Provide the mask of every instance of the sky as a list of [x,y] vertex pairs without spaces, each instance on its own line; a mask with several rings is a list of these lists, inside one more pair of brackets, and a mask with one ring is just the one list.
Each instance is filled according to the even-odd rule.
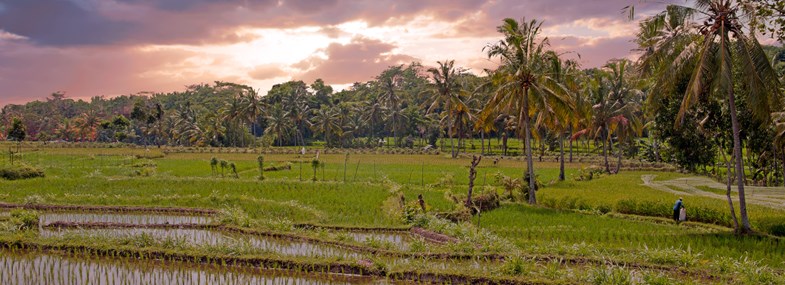
[[291,80],[301,80],[310,83],[319,77],[339,90],[357,82],[368,81],[389,66],[419,61],[426,66],[433,66],[438,61],[455,60],[456,64],[477,73],[498,64],[483,54],[483,47],[499,41],[501,36],[495,29],[506,18],[543,21],[543,35],[549,37],[553,49],[579,60],[583,67],[599,67],[611,58],[636,58],[632,41],[638,24],[629,20],[622,8],[634,4],[637,18],[662,11],[667,3],[679,0],[652,1],[630,0],[197,0],[0,0],[0,106],[44,99],[54,92],[63,91],[70,98],[107,97],[145,92],[185,91],[186,85],[227,81],[251,85],[264,94],[275,84]]

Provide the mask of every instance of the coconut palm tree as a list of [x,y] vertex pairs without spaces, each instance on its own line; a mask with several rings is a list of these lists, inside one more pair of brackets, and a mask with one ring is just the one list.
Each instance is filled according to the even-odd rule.
[[394,66],[384,71],[376,78],[379,90],[380,90],[379,98],[381,102],[385,104],[388,111],[390,129],[394,140],[396,141],[396,145],[398,145],[398,136],[396,133],[401,122],[401,117],[402,113],[400,104],[402,99],[400,93],[400,87],[403,83],[402,66]]
[[361,108],[362,116],[363,120],[370,124],[369,129],[369,142],[372,142],[376,135],[376,129],[379,123],[383,120],[384,116],[385,109],[382,103],[379,102],[378,97],[374,96],[371,100],[366,101]]
[[322,134],[327,146],[333,146],[333,142],[332,140],[336,135],[340,136],[341,127],[339,123],[340,117],[338,113],[332,108],[325,105],[315,111],[310,123],[317,134]]
[[[598,72],[593,80],[587,83],[595,104],[592,107],[592,119],[587,128],[574,134],[572,139],[588,134],[601,139],[603,143],[604,166],[607,173],[611,173],[609,159],[609,148],[613,142],[613,134],[617,135],[617,140],[624,138],[629,138],[632,133],[640,133],[642,126],[639,120],[640,103],[643,95],[641,91],[632,87],[632,84],[628,80],[630,76],[628,72],[630,62],[626,60],[614,60],[607,63],[603,71]],[[618,165],[615,172],[619,172]]]
[[462,87],[458,80],[460,75],[463,73],[463,69],[454,67],[454,60],[443,61],[437,61],[439,67],[430,68],[427,70],[432,76],[433,82],[431,88],[426,91],[432,95],[429,100],[430,104],[426,113],[432,112],[444,105],[442,111],[447,113],[447,124],[448,136],[450,140],[451,152],[452,159],[457,156],[452,136],[453,124],[453,115],[456,102],[463,91]]
[[576,112],[577,106],[576,102],[572,100],[574,97],[573,93],[578,92],[579,86],[577,78],[577,62],[570,60],[561,60],[559,54],[553,52],[548,52],[548,58],[550,59],[552,76],[554,80],[564,87],[567,93],[568,99],[576,109],[562,110],[555,110],[556,112],[539,112],[536,125],[544,124],[551,130],[555,131],[558,135],[560,154],[559,162],[560,166],[559,180],[564,182],[565,178],[564,162],[565,160],[564,153],[564,134],[581,116]]
[[278,142],[278,146],[283,146],[284,139],[291,134],[292,130],[292,123],[289,119],[289,115],[284,109],[281,104],[274,104],[269,110],[266,117],[267,121],[267,128],[265,129],[265,133],[273,134]]
[[[535,189],[535,178],[532,158],[531,143],[531,126],[530,121],[531,105],[536,105],[538,110],[550,112],[569,104],[564,88],[550,76],[549,65],[545,55],[546,50],[549,46],[549,39],[539,37],[541,23],[535,20],[528,22],[523,19],[519,22],[508,17],[497,30],[504,35],[504,39],[485,48],[489,57],[501,59],[501,64],[497,70],[493,72],[492,79],[497,87],[494,95],[483,110],[480,116],[488,117],[502,110],[517,112],[520,126],[519,133],[523,136],[525,153],[527,160],[527,168],[529,179],[529,189]],[[536,204],[536,196],[535,191],[530,191],[529,204]],[[524,180],[527,175],[523,174]]]
[[[699,103],[699,99],[714,95],[724,99],[729,108],[733,137],[733,151],[737,178],[741,224],[740,233],[748,233],[752,231],[747,214],[744,186],[745,181],[739,120],[736,108],[736,101],[734,76],[738,76],[747,92],[746,104],[756,118],[762,121],[767,121],[772,110],[778,110],[781,105],[779,83],[777,75],[754,34],[747,35],[742,20],[754,18],[745,5],[746,1],[730,0],[694,0],[692,7],[671,4],[662,15],[685,15],[688,19],[699,18],[699,22],[683,25],[690,30],[682,35],[665,38],[670,40],[654,41],[653,50],[643,58],[659,66],[655,75],[659,86],[672,86],[675,78],[687,73],[690,79],[677,118],[677,127],[690,107]],[[665,28],[659,28],[660,32],[664,34],[668,32]]]

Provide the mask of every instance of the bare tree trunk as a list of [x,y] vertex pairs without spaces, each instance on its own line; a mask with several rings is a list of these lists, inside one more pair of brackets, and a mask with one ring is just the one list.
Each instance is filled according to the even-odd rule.
[[476,177],[477,172],[476,169],[477,165],[480,163],[482,156],[473,156],[469,171],[469,179],[467,199],[465,203],[466,207],[470,209],[472,208],[472,194],[474,185],[474,181]]
[[740,135],[740,128],[737,116],[737,112],[735,102],[735,98],[733,88],[733,84],[730,84],[731,87],[728,92],[729,106],[731,117],[734,144],[733,149],[734,156],[737,164],[735,165],[739,199],[741,222],[741,227],[739,231],[741,233],[748,233],[752,232],[747,213],[744,186],[745,178],[742,153]]

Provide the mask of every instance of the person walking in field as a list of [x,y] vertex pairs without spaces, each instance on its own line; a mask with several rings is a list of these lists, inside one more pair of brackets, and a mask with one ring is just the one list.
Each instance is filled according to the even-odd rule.
[[679,198],[674,205],[673,210],[673,220],[678,223],[679,221],[681,210],[683,207],[683,199],[681,198]]

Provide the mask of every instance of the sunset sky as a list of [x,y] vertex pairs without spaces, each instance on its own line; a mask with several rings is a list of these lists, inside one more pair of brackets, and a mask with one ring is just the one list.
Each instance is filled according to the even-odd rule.
[[163,92],[183,90],[186,85],[219,80],[248,84],[266,93],[273,84],[291,80],[311,81],[320,77],[339,90],[354,82],[370,80],[387,66],[416,61],[433,66],[437,60],[456,59],[456,64],[476,71],[495,66],[481,50],[485,45],[501,39],[495,28],[507,17],[544,20],[544,34],[550,38],[554,49],[580,55],[583,67],[597,67],[612,58],[634,57],[632,40],[637,24],[628,20],[622,9],[628,5],[636,5],[636,13],[639,18],[664,9],[665,3],[682,1],[596,0],[366,0],[18,0],[0,0],[0,105],[44,99],[54,91],[64,91],[71,99],[130,94],[142,91]]

